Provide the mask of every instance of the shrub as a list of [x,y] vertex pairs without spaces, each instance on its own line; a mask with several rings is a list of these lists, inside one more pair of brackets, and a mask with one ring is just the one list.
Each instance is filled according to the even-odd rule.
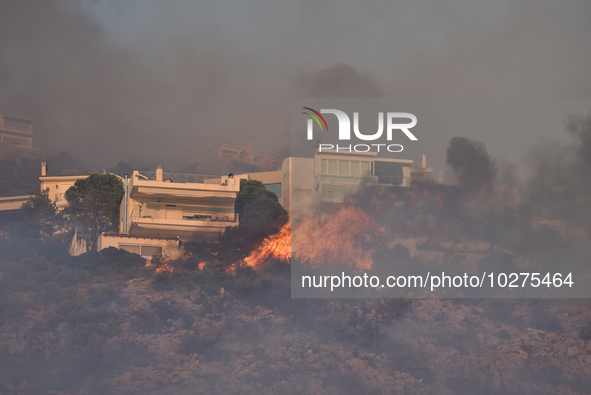
[[562,331],[562,327],[560,321],[556,315],[549,312],[543,309],[535,308],[537,309],[532,309],[532,316],[530,324],[533,328],[541,330],[548,332],[558,332]]
[[182,354],[190,354],[197,353],[201,354],[213,347],[220,340],[220,335],[216,333],[195,333],[191,334],[187,333],[182,339],[178,352]]
[[92,306],[97,307],[102,307],[110,305],[110,304],[119,300],[119,291],[111,285],[104,286],[96,287],[88,289],[88,300]]
[[159,330],[161,325],[161,321],[158,315],[155,311],[147,309],[138,309],[133,312],[134,316],[132,319],[132,324],[131,328],[137,332],[147,334],[154,333]]
[[588,323],[582,326],[579,332],[581,339],[586,340],[586,341],[591,340],[591,321],[588,322]]
[[392,363],[392,368],[399,371],[408,372],[419,377],[424,377],[428,375],[429,354],[421,350],[416,350],[405,344],[395,341],[391,341],[385,345],[385,351],[389,357],[389,358]]

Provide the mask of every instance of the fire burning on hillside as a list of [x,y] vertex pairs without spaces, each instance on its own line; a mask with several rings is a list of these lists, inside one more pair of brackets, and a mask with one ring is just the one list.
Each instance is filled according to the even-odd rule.
[[152,262],[154,260],[152,259],[146,259],[146,267],[148,268],[152,268],[154,269],[156,273],[164,272],[168,272],[172,273],[174,269],[173,267],[169,266],[168,261],[162,258],[161,258],[156,261]]
[[278,232],[266,239],[245,259],[245,263],[257,270],[262,268],[272,258],[291,263],[293,246],[293,255],[308,268],[313,269],[327,263],[336,262],[367,269],[371,267],[371,251],[366,251],[362,246],[365,240],[372,237],[373,233],[371,229],[375,227],[375,222],[363,211],[359,208],[354,206],[342,206],[338,211],[330,215],[325,220],[319,219],[307,218],[292,231],[292,224],[288,223]]
[[285,262],[290,263],[292,254],[291,247],[291,223],[287,223],[275,234],[268,237],[245,259],[245,263],[256,270],[258,270],[266,264],[271,258],[275,258]]
[[[457,238],[479,238],[477,234],[465,234],[461,229],[456,232],[450,232],[452,225],[457,227],[457,209],[462,207],[468,201],[461,188],[430,183],[417,183],[408,188],[393,188],[386,190],[377,187],[369,186],[332,212],[321,214],[313,218],[305,218],[296,225],[289,223],[259,244],[243,262],[258,271],[275,259],[291,264],[292,258],[297,260],[299,267],[305,270],[313,270],[333,264],[364,270],[374,270],[374,255],[385,249],[391,248],[394,239],[401,238],[423,239],[429,235],[440,242],[457,242]],[[492,204],[498,200],[495,193],[489,193],[486,204]],[[476,200],[482,203],[484,198]],[[504,205],[510,209],[512,205]]]

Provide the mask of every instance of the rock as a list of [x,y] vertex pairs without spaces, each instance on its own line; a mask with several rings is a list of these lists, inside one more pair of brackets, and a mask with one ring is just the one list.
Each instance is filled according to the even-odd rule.
[[366,365],[364,361],[358,358],[354,358],[348,361],[348,365],[350,366],[353,371],[365,371],[366,369]]
[[497,388],[500,388],[501,384],[501,381],[499,372],[495,370],[493,373],[492,382],[493,382],[493,386]]
[[574,357],[578,355],[579,355],[579,350],[576,345],[571,347],[569,347],[566,354],[570,357]]
[[554,350],[562,353],[566,354],[568,350],[568,346],[563,342],[559,342],[554,345]]

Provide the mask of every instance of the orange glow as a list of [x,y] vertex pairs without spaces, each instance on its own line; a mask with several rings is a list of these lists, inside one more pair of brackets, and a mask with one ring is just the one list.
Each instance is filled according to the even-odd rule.
[[364,269],[371,269],[373,252],[363,248],[361,241],[367,238],[368,232],[375,226],[375,222],[360,208],[352,206],[342,206],[339,210],[332,214],[322,221],[318,219],[305,219],[294,233],[293,248],[297,257],[305,268],[314,269],[326,264],[337,263]]
[[[297,257],[307,269],[314,269],[326,264],[339,263],[366,269],[371,269],[373,251],[362,248],[362,242],[366,242],[375,236],[369,231],[375,226],[375,222],[364,212],[359,208],[352,206],[342,206],[338,211],[330,215],[324,220],[317,218],[306,218],[294,231],[293,248],[297,253]],[[245,263],[257,270],[261,269],[272,257],[291,264],[292,252],[292,233],[291,224],[287,223],[280,231],[266,239],[245,259]]]
[[406,194],[408,196],[411,198],[411,203],[416,206],[425,206],[433,204],[439,206],[437,207],[442,207],[444,200],[445,196],[443,192],[438,190],[419,189],[418,187],[411,187]]
[[172,273],[173,269],[173,268],[169,266],[167,261],[162,259],[158,262],[153,263],[152,264],[151,259],[147,259],[146,262],[146,267],[154,268],[155,272],[159,273],[160,272],[168,271],[168,272]]
[[258,270],[272,258],[276,258],[285,262],[291,262],[291,224],[287,223],[275,234],[268,237],[245,259],[245,263],[257,270]]

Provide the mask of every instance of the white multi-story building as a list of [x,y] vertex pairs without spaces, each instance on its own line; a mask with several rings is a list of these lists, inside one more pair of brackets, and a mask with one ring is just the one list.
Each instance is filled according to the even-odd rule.
[[165,173],[160,166],[156,172],[135,171],[128,181],[127,198],[122,200],[120,214],[120,234],[151,236],[174,236],[184,240],[198,240],[217,241],[219,236],[227,227],[236,226],[239,220],[234,211],[234,204],[240,189],[239,180],[232,177],[227,177]]
[[370,183],[375,183],[386,186],[397,186],[406,187],[410,186],[411,179],[424,179],[433,169],[426,167],[426,158],[423,154],[420,168],[411,168],[412,160],[400,159],[378,158],[376,153],[338,152],[334,150],[323,150],[316,152],[312,158],[303,158],[291,157],[284,160],[282,167],[282,188],[281,201],[283,206],[289,213],[292,220],[304,216],[313,216],[319,213],[331,211],[335,204],[343,203],[346,197],[350,196],[358,191],[363,182]]

